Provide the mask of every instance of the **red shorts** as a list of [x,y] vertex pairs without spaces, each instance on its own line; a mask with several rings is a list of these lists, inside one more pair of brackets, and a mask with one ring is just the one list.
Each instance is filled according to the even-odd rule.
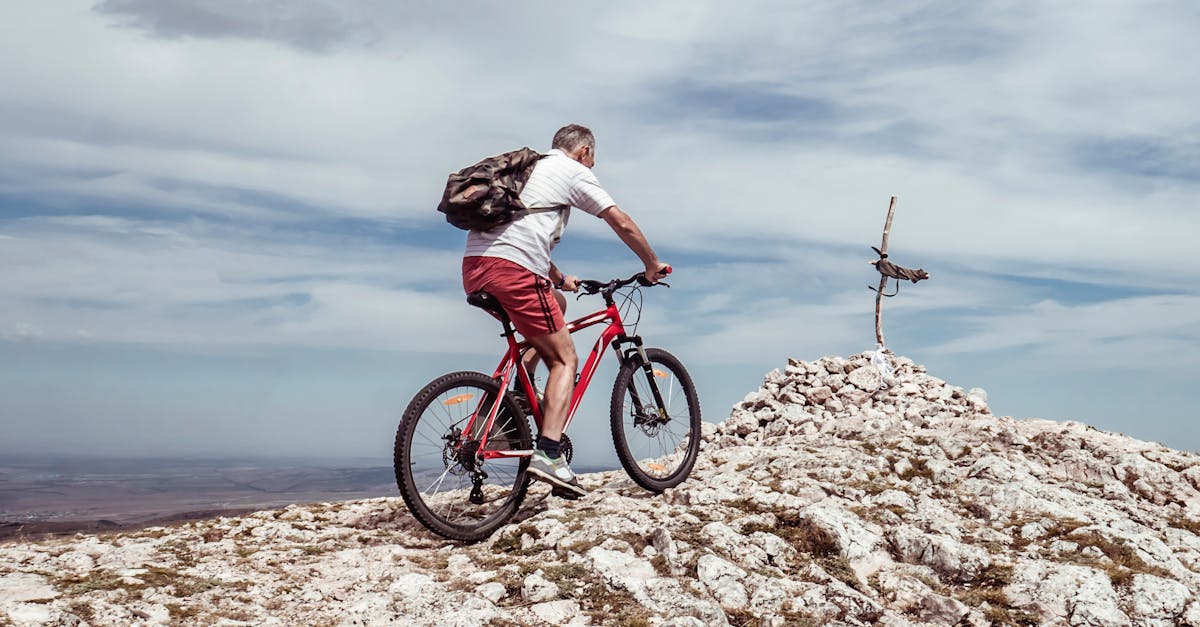
[[509,260],[495,257],[470,256],[464,257],[462,267],[464,289],[468,293],[484,290],[495,297],[507,312],[517,331],[527,338],[552,333],[565,326],[563,314],[554,295],[550,281]]

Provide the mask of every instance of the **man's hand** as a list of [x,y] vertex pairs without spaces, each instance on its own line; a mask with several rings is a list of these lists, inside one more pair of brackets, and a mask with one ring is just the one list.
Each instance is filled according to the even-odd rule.
[[579,280],[577,276],[573,275],[564,275],[562,279],[562,285],[560,289],[567,292],[577,292],[579,288]]
[[645,266],[644,275],[648,282],[654,283],[666,277],[671,271],[671,265],[657,261]]

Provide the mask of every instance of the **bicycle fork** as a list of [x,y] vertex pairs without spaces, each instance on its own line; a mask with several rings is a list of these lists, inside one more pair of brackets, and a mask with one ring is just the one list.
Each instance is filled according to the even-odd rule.
[[[654,419],[660,424],[664,424],[670,420],[663,397],[656,381],[656,374],[643,346],[643,340],[639,335],[620,339],[614,340],[614,348],[621,357],[623,363],[637,356],[641,363],[641,367],[648,383],[657,411]],[[640,427],[653,418],[647,415],[646,408],[635,386],[631,380],[629,390],[635,411],[634,420],[635,426]],[[621,351],[620,347],[621,343],[630,343],[634,345]]]

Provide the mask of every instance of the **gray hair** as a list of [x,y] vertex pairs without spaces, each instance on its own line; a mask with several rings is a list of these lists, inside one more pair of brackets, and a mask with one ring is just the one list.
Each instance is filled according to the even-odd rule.
[[575,124],[570,124],[563,127],[556,132],[553,138],[552,147],[563,151],[569,153],[584,145],[595,147],[595,139],[591,130],[581,125]]

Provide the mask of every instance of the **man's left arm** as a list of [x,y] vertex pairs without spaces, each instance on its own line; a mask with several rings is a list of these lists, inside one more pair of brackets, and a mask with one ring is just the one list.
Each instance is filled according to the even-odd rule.
[[633,219],[616,205],[612,205],[601,212],[600,217],[604,219],[624,243],[641,259],[645,266],[645,277],[651,281],[656,281],[666,276],[668,265],[659,260],[641,230]]

